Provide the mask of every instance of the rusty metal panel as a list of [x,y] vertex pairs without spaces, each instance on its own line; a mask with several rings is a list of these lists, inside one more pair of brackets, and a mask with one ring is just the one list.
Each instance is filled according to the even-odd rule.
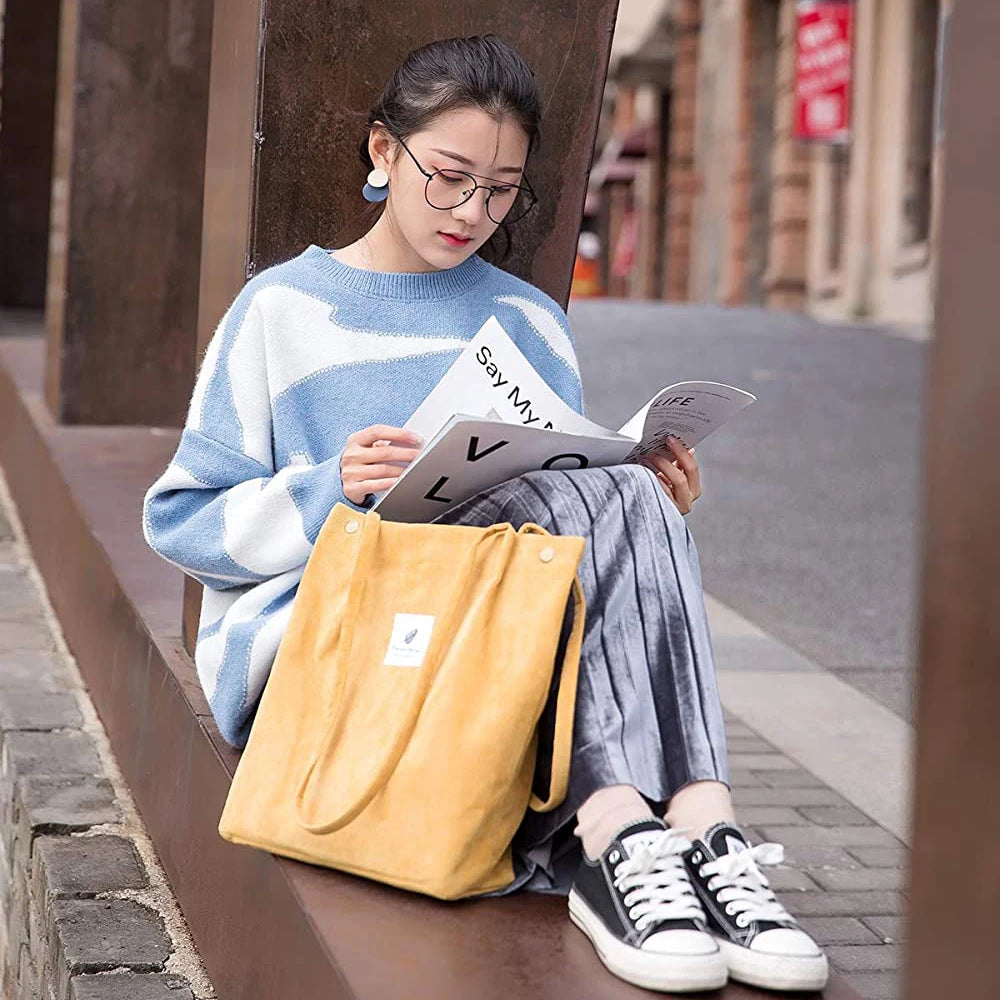
[[0,305],[39,309],[44,306],[49,223],[58,44],[59,0],[6,0],[3,16],[3,50],[0,106]]
[[[529,175],[542,200],[515,228],[515,252],[504,266],[566,303],[618,0],[571,0],[472,5],[465,0],[415,4],[410,0],[392,0],[376,5],[355,0],[332,5],[324,0],[268,0],[264,19],[261,1],[217,0],[208,147],[199,347],[203,349],[223,311],[249,275],[295,254],[310,243],[334,247],[336,235],[366,206],[360,194],[365,174],[357,154],[365,113],[396,66],[411,49],[437,38],[494,31],[516,46],[536,72],[545,108],[541,146],[529,162]],[[257,48],[260,63],[251,66],[250,54]]]
[[168,4],[138,4],[125,0],[91,3],[63,0],[56,140],[56,198],[51,245],[48,307],[49,333],[48,401],[57,418],[69,423],[173,425],[182,422],[193,379],[212,5],[196,0],[173,0]]
[[535,71],[545,108],[540,150],[530,158],[529,173],[541,202],[514,230],[516,252],[506,267],[566,303],[618,0],[571,0],[471,5],[465,0],[440,0],[432,4],[415,4],[410,0],[389,0],[376,6],[357,0],[332,6],[322,0],[287,0],[268,3],[265,44],[258,199],[253,255],[257,269],[310,242],[331,246],[337,229],[364,206],[360,193],[365,174],[356,151],[364,132],[362,116],[407,51],[437,38],[494,32],[515,45]]
[[208,104],[198,322],[198,355],[199,359],[221,317],[247,279],[251,224],[251,185],[256,147],[254,136],[258,99],[258,74],[262,70],[261,29],[263,15],[261,0],[214,0],[210,86]]
[[997,996],[996,939],[1000,901],[1000,857],[993,848],[1000,823],[998,705],[1000,701],[1000,540],[996,512],[1000,504],[1000,351],[996,320],[996,293],[1000,259],[1000,106],[994,96],[1000,88],[996,41],[1000,36],[1000,4],[985,1],[955,3],[944,72],[944,159],[935,334],[930,350],[922,496],[923,559],[919,644],[917,738],[909,954],[905,993],[908,1000]]

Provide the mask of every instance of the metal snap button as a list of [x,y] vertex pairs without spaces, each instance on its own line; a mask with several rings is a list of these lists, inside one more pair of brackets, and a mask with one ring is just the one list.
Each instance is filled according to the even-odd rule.
[[357,532],[360,526],[359,522],[356,520],[349,520],[345,525],[345,532],[350,534]]
[[551,562],[555,554],[553,547],[546,547],[540,551],[539,558],[544,562]]

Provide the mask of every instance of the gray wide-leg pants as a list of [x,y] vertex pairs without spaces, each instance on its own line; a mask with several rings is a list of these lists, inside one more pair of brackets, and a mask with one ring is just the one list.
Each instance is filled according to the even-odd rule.
[[[507,481],[466,500],[436,519],[436,523],[483,525],[534,522],[554,534],[585,536],[586,546],[578,571],[586,602],[586,620],[582,648],[569,789],[565,802],[551,813],[527,813],[512,843],[516,878],[510,885],[487,895],[503,895],[519,889],[566,894],[581,859],[581,841],[572,834],[576,810],[596,790],[614,784],[632,784],[659,812],[677,790],[692,781],[707,779],[729,783],[724,726],[702,593],[700,567],[694,539],[684,520],[650,468],[633,464],[594,469],[532,472]],[[540,794],[547,789],[555,700],[550,696],[539,723],[540,745],[534,782]],[[569,602],[557,662],[573,619]]]

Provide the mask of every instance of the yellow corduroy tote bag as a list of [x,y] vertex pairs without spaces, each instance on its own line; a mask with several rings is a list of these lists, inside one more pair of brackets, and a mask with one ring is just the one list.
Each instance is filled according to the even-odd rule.
[[[586,542],[582,537],[552,535],[535,524],[481,526],[395,523],[337,504],[324,525],[301,580],[292,611],[220,818],[219,833],[225,839],[449,900],[489,892],[513,881],[510,842],[527,808],[549,811],[566,799],[577,681],[585,607],[576,571]],[[569,593],[574,595],[574,618],[559,676],[551,780],[545,802],[531,791],[538,741],[536,726],[549,692]]]

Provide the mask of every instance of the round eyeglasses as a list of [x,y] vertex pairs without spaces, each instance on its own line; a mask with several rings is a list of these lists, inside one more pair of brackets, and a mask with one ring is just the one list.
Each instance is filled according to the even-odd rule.
[[396,137],[420,171],[427,179],[425,185],[425,199],[431,207],[444,211],[456,208],[470,200],[479,188],[486,190],[485,208],[488,218],[496,224],[510,224],[524,217],[537,202],[537,198],[525,176],[523,185],[496,183],[490,185],[480,184],[474,175],[464,171],[448,168],[427,172],[419,162],[403,140]]

